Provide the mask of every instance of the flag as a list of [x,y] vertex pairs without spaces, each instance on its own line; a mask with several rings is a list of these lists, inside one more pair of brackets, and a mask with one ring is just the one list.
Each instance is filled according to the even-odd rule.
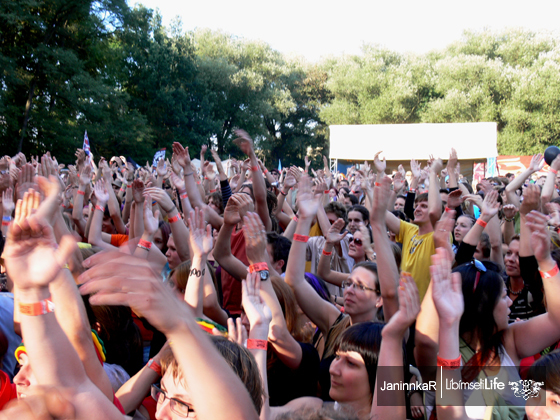
[[279,161],[278,170],[280,174],[282,170],[281,161],[279,158]]
[[158,160],[165,159],[165,156],[166,148],[162,148],[155,153],[153,160],[152,167],[157,167]]
[[83,146],[82,148],[87,156],[89,157],[91,155],[90,144],[89,139],[87,134],[87,130],[86,130],[84,135]]

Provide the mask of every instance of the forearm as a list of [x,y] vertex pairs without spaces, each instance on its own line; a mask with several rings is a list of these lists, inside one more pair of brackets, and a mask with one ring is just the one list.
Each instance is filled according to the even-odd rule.
[[491,247],[491,260],[497,264],[501,267],[505,267],[504,262],[502,248],[502,237],[501,233],[500,222],[497,215],[492,217],[488,223],[486,230],[489,236]]
[[397,289],[399,282],[400,275],[387,234],[387,230],[385,225],[375,223],[371,225],[375,245],[376,259],[379,275],[378,275],[383,302],[385,322],[388,322],[393,315],[397,312],[399,307],[398,300]]
[[104,242],[103,242],[101,233],[102,231],[102,224],[104,212],[99,208],[104,208],[105,203],[101,203],[104,205],[99,204],[92,208],[90,212],[91,225],[89,231],[88,242],[93,245],[98,246],[103,246]]
[[434,171],[430,171],[430,182],[428,196],[428,208],[432,225],[435,226],[435,223],[440,219],[442,211],[442,204],[441,197],[439,192],[438,177]]
[[546,180],[541,192],[541,205],[543,209],[546,203],[550,202],[554,191],[556,179],[556,174],[551,170],[548,171]]
[[519,252],[519,256],[522,257],[531,256],[535,254],[532,248],[530,239],[531,237],[531,232],[526,225],[526,219],[525,215],[521,214],[520,217],[520,231]]
[[251,149],[250,155],[252,168],[251,169],[253,177],[253,191],[255,203],[255,210],[263,222],[266,231],[270,231],[272,228],[272,222],[271,222],[267,204],[267,194],[266,185],[256,157],[253,151]]
[[317,275],[328,283],[336,285],[341,287],[343,282],[347,279],[347,274],[340,273],[336,272],[331,269],[331,259],[332,255],[325,255],[325,253],[329,253],[336,252],[334,249],[334,244],[326,242],[322,253],[320,257],[317,271]]
[[189,275],[185,292],[185,301],[193,310],[196,317],[201,317],[203,314],[204,275],[206,271],[206,254],[195,254],[191,261],[191,270]]
[[512,239],[515,235],[515,218],[511,218],[513,219],[511,221],[505,220],[502,226],[502,232],[505,244],[509,245]]
[[436,366],[438,349],[439,329],[439,319],[432,297],[432,283],[431,281],[421,305],[421,310],[417,318],[416,325],[414,354],[417,365],[422,373],[424,382],[433,379],[433,376],[430,376],[430,370],[423,369],[425,367]]
[[120,211],[120,207],[117,198],[111,185],[108,185],[108,190],[109,196],[108,207],[110,215],[118,234],[126,234],[126,227],[122,219]]
[[322,205],[319,205],[319,207],[317,213],[317,220],[320,228],[323,234],[323,236],[326,236],[329,231],[331,227],[331,224]]
[[145,366],[124,384],[123,384],[115,394],[123,407],[125,412],[129,413],[136,409],[141,405],[144,398],[150,394],[150,388],[152,384],[157,382],[160,377],[155,371]]
[[[258,416],[245,386],[201,330],[194,320],[189,319],[184,321],[181,328],[167,334],[168,339],[171,340],[171,347],[180,367],[184,377],[198,385],[188,389],[199,420],[256,420]],[[208,395],[220,395],[218,399],[208,398]]]
[[112,399],[113,394],[111,384],[102,366],[98,360],[92,338],[91,328],[81,296],[74,280],[69,270],[61,270],[55,281],[50,284],[49,289],[52,301],[56,308],[55,313],[57,321],[75,350],[83,365],[87,375],[90,379],[103,393],[107,398]]
[[216,242],[213,253],[214,258],[223,269],[227,271],[231,276],[238,280],[241,280],[245,278],[247,274],[246,266],[231,253],[231,236],[234,226],[225,223],[220,230]]
[[195,207],[203,208],[204,204],[203,200],[194,177],[194,171],[189,167],[185,169],[184,178],[186,190],[189,198],[189,200],[192,206]]
[[134,213],[134,232],[131,232],[131,237],[137,238],[142,236],[144,232],[144,225],[143,204],[143,200],[140,202],[136,202]]
[[86,226],[86,222],[83,216],[84,198],[84,187],[80,184],[79,188],[74,195],[73,200],[72,218],[74,222],[78,228],[78,233],[83,236],[86,236],[85,232]]
[[299,368],[301,364],[303,355],[301,347],[297,341],[292,336],[286,328],[281,328],[275,325],[271,327],[271,334],[272,338],[269,337],[269,341],[272,346],[275,353],[284,365],[285,365],[290,369],[294,370]]

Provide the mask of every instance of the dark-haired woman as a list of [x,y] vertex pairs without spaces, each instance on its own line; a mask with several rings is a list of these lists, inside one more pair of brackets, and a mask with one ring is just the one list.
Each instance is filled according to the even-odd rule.
[[[436,347],[431,360],[421,360],[424,365],[435,365],[437,352],[437,364],[457,366],[462,363],[467,367],[463,369],[463,381],[468,382],[488,376],[506,375],[509,381],[516,381],[520,379],[516,370],[521,358],[532,355],[556,342],[560,337],[560,273],[557,265],[550,255],[550,238],[547,228],[547,217],[533,210],[526,218],[526,224],[531,233],[531,241],[543,280],[546,295],[549,301],[549,312],[526,321],[507,325],[511,303],[504,283],[500,275],[486,266],[475,262],[457,267],[452,277],[450,271],[451,264],[445,251],[438,249],[431,268],[433,287],[432,297],[439,317],[439,353]],[[486,418],[489,414],[494,418],[506,416],[513,419],[522,418],[523,414],[519,407],[521,401],[506,389],[502,394],[493,394],[492,401],[482,392],[484,406],[480,406],[481,397],[474,406],[467,407],[467,415],[471,418]],[[477,392],[465,393],[465,400],[477,397]],[[449,408],[437,411],[447,413],[457,408]],[[507,365],[515,368],[506,371]],[[434,322],[438,324],[437,317]]]

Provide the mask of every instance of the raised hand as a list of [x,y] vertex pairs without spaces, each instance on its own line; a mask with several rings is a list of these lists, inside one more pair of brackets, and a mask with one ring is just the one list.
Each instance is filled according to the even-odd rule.
[[460,320],[464,310],[464,302],[462,292],[462,282],[460,273],[451,273],[451,261],[448,256],[446,251],[440,248],[436,248],[436,254],[432,255],[432,263],[430,270],[433,288],[432,293],[433,300],[441,323],[444,322],[451,324]]
[[146,188],[143,193],[145,200],[149,201],[151,206],[152,200],[153,199],[159,204],[161,208],[165,213],[169,213],[175,209],[175,205],[174,204],[166,192],[160,188],[156,187],[152,187],[150,188]]
[[178,175],[174,172],[172,172],[170,177],[170,181],[173,186],[179,191],[185,191],[185,183],[183,178]]
[[529,166],[529,168],[533,173],[536,172],[540,171],[544,166],[544,157],[540,152],[532,157],[531,162]]
[[350,232],[346,231],[342,233],[341,232],[345,224],[343,219],[339,218],[332,224],[327,233],[326,238],[327,243],[336,244],[340,242],[340,241]]
[[434,159],[430,167],[430,171],[434,171],[432,172],[434,173],[439,176],[439,175],[443,168],[443,161],[439,158],[435,159]]
[[380,151],[376,153],[374,157],[374,165],[376,168],[378,173],[384,173],[386,169],[386,159],[384,158],[382,162],[379,157],[379,155],[383,152],[381,151]]
[[309,168],[309,167],[311,163],[308,156],[306,156],[304,157],[305,167],[308,168]]
[[436,223],[433,234],[435,247],[447,251],[447,257],[450,261],[455,257],[451,247],[450,238],[450,234],[453,230],[455,225],[455,211],[445,211],[440,220]]
[[484,214],[490,219],[498,213],[500,205],[498,201],[498,193],[496,190],[492,190],[492,191],[485,195],[481,208],[481,214]]
[[296,184],[296,179],[290,170],[284,180],[284,188],[285,192],[290,189],[294,187]]
[[447,167],[448,173],[454,172],[457,165],[458,159],[458,158],[456,150],[452,147],[450,154],[449,159],[447,163]]
[[254,273],[248,273],[246,279],[242,281],[242,305],[250,324],[250,328],[251,332],[258,330],[262,331],[264,337],[268,336],[269,325],[272,319],[272,314],[270,309],[263,300],[260,295],[260,279],[255,271]]
[[92,168],[88,160],[81,171],[79,179],[79,184],[83,186],[89,185],[91,183],[92,179]]
[[413,178],[420,179],[421,173],[421,168],[419,164],[416,160],[412,159],[410,163],[411,170]]
[[537,261],[543,261],[550,258],[550,233],[547,227],[548,218],[540,212],[533,210],[526,217],[526,225],[531,233],[530,243]]
[[173,152],[175,155],[177,161],[182,168],[188,173],[191,169],[191,160],[187,146],[186,150],[179,142],[173,142]]
[[534,210],[540,210],[540,189],[537,185],[533,184],[529,184],[523,193],[523,200],[520,207],[520,211],[521,215],[526,215],[530,212]]
[[398,289],[399,307],[398,311],[392,316],[387,324],[383,329],[383,337],[387,337],[388,335],[392,335],[395,337],[403,337],[408,328],[414,323],[420,311],[420,300],[419,293],[414,280],[410,274],[402,271]]
[[102,175],[104,179],[108,182],[111,182],[113,178],[112,177],[112,171],[104,157],[102,158],[101,159],[99,163],[99,167],[102,171]]
[[241,217],[239,213],[239,198],[241,194],[237,192],[237,194],[232,195],[228,201],[224,210],[224,223],[231,225],[236,225],[242,221]]
[[60,197],[61,187],[58,181],[59,178],[55,175],[51,175],[48,179],[43,177],[37,176],[35,179],[39,187],[45,198],[45,199],[37,210],[36,214],[39,219],[44,220],[52,224],[55,222],[55,216],[60,210],[61,199]]
[[322,195],[322,192],[314,196],[311,190],[311,179],[307,176],[303,176],[299,184],[298,195],[297,194],[298,213],[299,217],[308,218],[313,218],[317,213],[320,199]]
[[453,191],[448,194],[447,207],[450,209],[454,209],[458,207],[464,202],[466,197],[463,197],[462,189],[458,189]]
[[134,202],[138,203],[139,204],[143,203],[144,199],[143,193],[144,189],[144,184],[141,180],[137,179],[132,183],[132,191]]
[[158,176],[162,178],[166,176],[167,172],[167,169],[166,164],[164,159],[160,159],[157,163],[156,172]]
[[36,207],[40,196],[35,191],[31,190],[24,194],[23,200],[18,200],[14,222],[8,231],[6,245],[3,256],[8,274],[19,289],[27,289],[48,286],[65,264],[75,248],[75,241],[69,236],[63,236],[58,249],[52,228],[46,220],[38,218],[37,215],[30,215],[31,209]]
[[385,217],[390,196],[390,190],[391,180],[389,177],[385,177],[379,181],[379,185],[374,187],[374,192],[373,197],[372,208],[370,214],[370,219],[371,223],[385,223]]
[[209,147],[205,144],[204,143],[201,147],[201,156],[204,156],[208,148]]
[[249,155],[253,149],[253,141],[252,139],[246,131],[242,130],[235,130],[234,134],[238,137],[232,141],[247,155]]
[[404,188],[405,184],[405,180],[401,173],[397,172],[394,177],[393,180],[394,191],[399,194]]
[[[17,191],[17,198],[22,199],[25,192],[31,189],[37,190],[38,188],[37,184],[34,182],[35,170],[31,164],[26,164],[21,168],[21,172],[18,174]],[[9,177],[9,173],[7,176]]]
[[3,213],[6,215],[11,215],[15,209],[15,205],[13,199],[13,191],[10,187],[6,190],[2,191],[2,205]]
[[502,207],[503,213],[504,218],[509,219],[510,219],[514,218],[518,211],[518,209],[515,205],[511,204],[507,204]]
[[144,232],[153,238],[157,231],[159,227],[159,210],[156,210],[155,214],[153,213],[152,206],[152,198],[149,194],[145,194],[145,200],[143,204],[144,228]]
[[240,194],[238,198],[238,203],[239,215],[243,218],[247,213],[255,211],[254,210],[254,203],[250,196],[247,194]]
[[105,207],[109,199],[109,194],[106,185],[105,181],[101,180],[98,180],[95,185],[94,189],[94,193],[97,199],[98,205]]
[[196,208],[195,211],[191,211],[188,219],[189,235],[189,240],[194,256],[207,256],[212,249],[213,245],[212,229],[211,225],[205,223],[203,210]]

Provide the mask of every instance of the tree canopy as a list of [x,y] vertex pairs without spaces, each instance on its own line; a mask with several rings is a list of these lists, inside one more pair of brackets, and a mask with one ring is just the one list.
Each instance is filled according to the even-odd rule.
[[361,55],[328,57],[317,64],[286,57],[263,42],[247,40],[223,32],[206,30],[183,32],[179,19],[166,29],[158,13],[143,7],[130,8],[124,0],[16,0],[0,4],[0,144],[7,155],[21,150],[33,156],[49,150],[62,161],[71,161],[74,149],[81,146],[85,129],[96,155],[129,155],[142,162],[150,159],[155,150],[179,141],[197,154],[202,144],[212,143],[223,157],[241,155],[232,142],[234,128],[245,128],[255,139],[259,154],[270,166],[300,164],[308,154],[317,166],[328,152],[328,124],[431,123],[497,121],[499,133],[498,145],[500,154],[532,154],[559,142],[560,50],[557,38],[520,29],[501,31],[465,32],[462,38],[442,50],[423,55],[401,54],[376,45],[364,45]]

